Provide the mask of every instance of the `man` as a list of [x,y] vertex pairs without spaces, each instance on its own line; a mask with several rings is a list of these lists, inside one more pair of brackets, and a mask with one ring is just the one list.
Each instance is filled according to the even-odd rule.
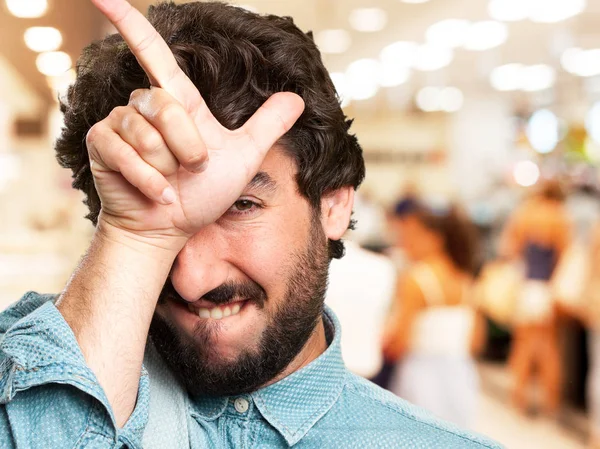
[[329,259],[343,255],[341,237],[349,225],[354,192],[365,174],[361,151],[338,104],[333,87],[311,37],[300,32],[289,19],[260,16],[218,3],[162,4],[150,10],[148,21],[124,0],[92,0],[121,33],[89,47],[78,64],[78,79],[63,106],[66,126],[56,146],[60,162],[74,171],[74,186],[84,191],[96,231],[89,250],[58,299],[30,294],[2,315],[0,390],[0,436],[4,446],[22,448],[50,448],[359,447],[497,447],[491,443],[443,424],[347,372],[340,357],[340,328],[332,313],[322,310]]

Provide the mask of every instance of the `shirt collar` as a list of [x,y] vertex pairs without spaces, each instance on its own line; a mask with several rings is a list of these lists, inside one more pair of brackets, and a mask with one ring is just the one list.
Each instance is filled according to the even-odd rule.
[[257,408],[265,419],[282,435],[289,445],[294,445],[328,412],[338,399],[343,389],[346,372],[341,353],[341,332],[340,325],[333,311],[326,306],[323,317],[327,336],[333,334],[331,341],[326,351],[308,365],[277,382],[251,394]]

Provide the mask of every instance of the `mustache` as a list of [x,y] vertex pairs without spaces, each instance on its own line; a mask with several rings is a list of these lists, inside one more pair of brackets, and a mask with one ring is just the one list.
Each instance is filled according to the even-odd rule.
[[[263,308],[267,298],[265,290],[259,285],[252,281],[244,281],[242,282],[228,282],[221,285],[206,293],[200,298],[213,303],[217,306],[229,303],[235,300],[252,300],[259,308]],[[159,299],[159,303],[163,303],[167,300],[171,300],[185,304],[188,304],[188,301],[181,297],[172,284],[169,278],[164,286]]]

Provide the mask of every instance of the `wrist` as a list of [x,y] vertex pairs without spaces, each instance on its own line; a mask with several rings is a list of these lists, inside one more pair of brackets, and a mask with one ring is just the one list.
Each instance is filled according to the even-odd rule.
[[122,228],[115,225],[101,213],[99,217],[94,238],[107,245],[116,245],[128,247],[132,250],[163,260],[171,260],[172,263],[189,238],[189,236],[177,233],[154,231],[135,231]]

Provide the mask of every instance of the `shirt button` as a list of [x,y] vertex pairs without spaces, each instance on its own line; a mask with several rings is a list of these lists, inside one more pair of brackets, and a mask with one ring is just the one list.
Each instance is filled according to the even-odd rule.
[[243,398],[236,398],[234,402],[234,406],[237,412],[241,413],[245,413],[248,409],[249,408],[249,404],[247,400]]

